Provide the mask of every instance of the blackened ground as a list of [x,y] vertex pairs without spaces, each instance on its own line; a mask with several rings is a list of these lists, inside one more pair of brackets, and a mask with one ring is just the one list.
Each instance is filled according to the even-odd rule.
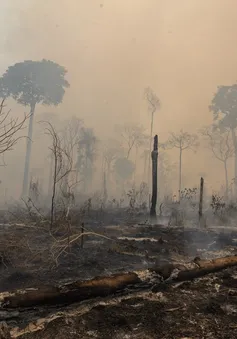
[[[49,323],[43,330],[23,335],[22,338],[26,339],[48,339],[52,338],[65,339],[83,338],[87,339],[92,338],[108,339],[113,338],[168,339],[174,339],[189,338],[196,339],[207,338],[220,339],[218,338],[232,339],[237,338],[237,279],[233,277],[237,274],[236,269],[228,269],[223,272],[190,282],[170,287],[167,291],[158,293],[146,292],[135,295],[122,298],[107,299],[88,310],[79,309],[79,305],[67,312],[59,318]],[[230,286],[229,281],[233,281]]]
[[[0,234],[0,291],[46,284],[55,284],[76,279],[85,279],[100,275],[107,275],[114,272],[146,269],[157,261],[166,261],[182,263],[188,262],[196,256],[203,258],[211,258],[237,254],[236,240],[237,236],[237,230],[199,230],[191,228],[170,228],[154,226],[123,225],[107,226],[95,225],[89,229],[112,239],[106,239],[95,236],[86,236],[83,250],[80,244],[80,238],[71,248],[70,253],[64,253],[58,260],[58,266],[52,257],[51,247],[55,240],[48,233],[40,229],[18,226],[2,227]],[[201,279],[172,287],[160,293],[150,291],[121,298],[106,298],[88,309],[87,303],[73,305],[70,309],[60,309],[61,317],[52,321],[41,330],[33,333],[24,334],[21,338],[55,338],[59,339],[76,338],[139,338],[143,339],[154,338],[173,339],[190,338],[194,339],[209,338],[237,338],[237,270],[233,268],[214,275],[210,275]],[[59,309],[49,310],[42,310],[26,311],[23,317],[7,320],[10,327],[29,328],[27,324],[38,318],[47,317],[49,313],[57,313]]]
[[[237,238],[237,231],[225,233],[217,231],[188,229],[184,228],[165,228],[154,226],[134,226],[110,226],[90,227],[90,230],[110,238],[111,240],[105,239],[98,236],[86,236],[84,240],[84,249],[81,248],[80,239],[71,246],[70,253],[68,250],[59,257],[57,266],[53,256],[51,247],[55,241],[45,230],[18,226],[13,226],[0,229],[0,291],[26,287],[43,283],[50,284],[57,284],[59,280],[68,281],[75,279],[87,279],[99,275],[107,275],[113,272],[127,271],[147,268],[155,262],[161,260],[183,262],[191,260],[196,256],[207,258],[237,253],[234,239]],[[81,231],[75,229],[75,233]]]

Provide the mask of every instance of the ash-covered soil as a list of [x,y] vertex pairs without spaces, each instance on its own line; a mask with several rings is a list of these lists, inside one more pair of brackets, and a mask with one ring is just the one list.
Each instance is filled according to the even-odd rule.
[[[18,310],[16,315],[7,317],[6,311],[0,313],[0,319],[6,321],[12,332],[12,338],[19,336],[23,338],[56,338],[60,339],[75,338],[165,338],[175,339],[188,338],[237,338],[237,268],[232,268],[190,282],[186,282],[167,287],[162,291],[156,292],[155,288],[142,292],[93,300],[65,307],[42,308],[31,310]],[[0,290],[3,291],[47,284],[57,284],[61,282],[67,282],[78,279],[86,279],[101,275],[108,275],[114,272],[145,270],[156,262],[166,262],[185,263],[197,256],[206,259],[237,254],[236,240],[237,236],[237,230],[221,228],[202,230],[191,228],[166,227],[142,225],[116,226],[90,226],[90,231],[99,233],[108,238],[102,238],[92,235],[85,237],[83,250],[79,239],[58,258],[57,266],[52,253],[52,244],[56,241],[46,232],[36,228],[26,228],[22,226],[2,227],[0,233]]]
[[[45,319],[32,321],[28,327],[21,322],[20,326],[23,330],[14,328],[14,321],[10,321],[12,328],[12,337],[16,334],[22,334],[21,338],[48,339],[52,338],[65,339],[83,338],[88,339],[96,338],[105,339],[113,338],[170,339],[190,338],[194,339],[209,338],[217,338],[233,339],[237,337],[237,269],[228,269],[223,272],[190,282],[180,283],[168,288],[164,292],[147,291],[122,297],[106,298],[81,304],[58,310],[58,314],[54,311],[50,312],[59,318],[52,320],[52,315]],[[43,315],[43,309],[34,311],[34,319],[37,313]],[[33,331],[40,328],[41,325],[42,329],[34,332]]]

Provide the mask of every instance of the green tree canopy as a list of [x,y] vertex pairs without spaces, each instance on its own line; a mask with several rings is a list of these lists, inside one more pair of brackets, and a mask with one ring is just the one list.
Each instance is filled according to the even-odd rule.
[[39,104],[48,105],[57,105],[61,103],[65,92],[65,88],[69,87],[69,82],[64,78],[67,72],[65,68],[52,61],[43,59],[42,61],[36,61],[28,60],[14,64],[15,65],[9,67],[0,79],[0,96],[3,98],[12,97],[19,103],[25,106]]
[[209,108],[213,113],[214,120],[219,120],[219,125],[225,127],[231,128],[232,129],[237,127],[237,84],[233,84],[235,85],[227,86],[219,86],[212,100],[211,104]]

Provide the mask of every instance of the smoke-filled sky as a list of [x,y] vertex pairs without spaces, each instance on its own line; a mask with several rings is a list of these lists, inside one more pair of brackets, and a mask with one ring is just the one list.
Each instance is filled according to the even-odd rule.
[[235,83],[237,77],[237,0],[49,0],[44,2],[37,0],[1,0],[2,10],[0,24],[1,36],[5,37],[5,42],[0,49],[0,68],[3,72],[7,64],[26,59],[51,59],[65,66],[68,70],[68,78],[71,84],[63,104],[56,110],[64,116],[77,115],[84,119],[87,124],[97,129],[99,135],[110,135],[114,124],[130,120],[137,121],[149,127],[149,117],[143,95],[144,87],[151,86],[160,98],[162,103],[162,108],[156,115],[155,130],[162,138],[166,138],[168,131],[176,131],[181,128],[194,131],[203,125],[211,122],[212,115],[207,108],[218,85]]
[[147,121],[146,107],[143,98],[143,88],[149,84],[159,96],[162,102],[162,111],[157,115],[156,124],[158,132],[181,127],[192,128],[209,120],[208,105],[218,84],[231,83],[236,80],[237,56],[236,36],[237,28],[237,0],[85,0],[52,0],[43,2],[36,0],[5,0],[7,11],[3,21],[7,40],[3,48],[4,56],[2,61],[12,60],[49,58],[57,61],[68,69],[71,88],[65,99],[65,105],[61,106],[61,111],[67,110],[64,114],[79,114],[97,127],[109,127],[118,120],[130,118]]

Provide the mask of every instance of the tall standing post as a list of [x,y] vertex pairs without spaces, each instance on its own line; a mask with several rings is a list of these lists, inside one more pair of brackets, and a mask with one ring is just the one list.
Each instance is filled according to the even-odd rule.
[[204,180],[201,176],[200,183],[200,191],[199,206],[199,226],[202,226],[203,222],[203,200],[204,184]]
[[154,140],[153,151],[151,152],[152,166],[152,196],[151,201],[150,216],[151,220],[155,221],[156,219],[156,213],[157,195],[157,186],[158,188],[157,182],[158,174],[157,176],[158,162],[158,137],[159,136],[155,135]]
[[82,223],[81,226],[81,249],[83,249],[84,243],[84,223]]

